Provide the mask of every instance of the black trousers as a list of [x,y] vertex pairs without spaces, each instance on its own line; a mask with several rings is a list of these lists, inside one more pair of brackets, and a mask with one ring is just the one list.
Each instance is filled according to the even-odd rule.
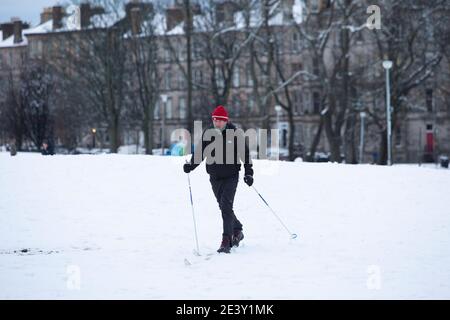
[[235,215],[233,209],[233,204],[237,186],[239,178],[239,174],[237,174],[227,178],[217,178],[213,176],[210,176],[210,180],[212,187],[214,193],[220,208],[222,214],[223,224],[223,236],[232,236],[234,230],[242,230],[242,225]]

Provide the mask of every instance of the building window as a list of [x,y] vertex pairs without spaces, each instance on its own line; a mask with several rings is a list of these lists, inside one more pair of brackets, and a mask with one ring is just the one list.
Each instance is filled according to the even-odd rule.
[[426,92],[426,107],[428,112],[432,112],[433,110],[433,89],[427,89]]
[[313,60],[313,74],[315,75],[319,75],[319,59],[316,57],[314,57]]
[[[300,63],[293,63],[291,66],[292,76],[296,74],[298,72],[303,70],[303,65]],[[300,81],[301,77],[301,75],[298,75],[295,79],[294,81],[298,83]]]
[[402,137],[401,133],[402,135],[401,127],[399,126],[396,127],[395,136],[395,145],[397,146],[401,146]]
[[186,84],[186,79],[183,73],[183,72],[180,71],[177,73],[178,77],[178,86],[180,90],[182,90],[186,89],[187,85]]
[[294,52],[298,52],[300,51],[302,46],[301,43],[301,36],[299,32],[294,32],[292,33],[291,42],[291,51]]
[[166,104],[164,110],[165,108],[165,118],[167,119],[171,119],[173,118],[172,107],[172,98],[170,97],[168,97]]
[[187,115],[186,103],[186,99],[184,97],[180,97],[179,100],[179,114],[181,119],[186,119]]
[[155,104],[154,113],[154,119],[157,120],[160,118],[160,103],[159,101]]
[[311,113],[310,111],[311,97],[310,92],[304,92],[303,96],[303,100],[304,106],[305,106],[303,110],[305,114]]
[[30,41],[30,45],[31,55],[33,57],[38,57],[42,55],[43,48],[43,44],[41,40],[38,40],[34,41]]
[[293,92],[294,112],[296,114],[303,114],[303,96],[301,91],[299,90],[297,90]]
[[163,47],[163,59],[164,61],[169,62],[171,59],[171,51],[170,46],[171,45],[167,44]]
[[193,48],[192,53],[194,61],[195,60],[200,59],[202,54],[202,49],[201,42],[198,40],[194,40],[193,43]]
[[196,69],[195,71],[194,69],[194,85],[198,87],[203,83],[203,75],[201,70],[200,69]]
[[240,85],[240,68],[237,66],[235,66],[233,73],[233,79],[232,77],[233,81],[231,82],[233,82],[233,86],[235,87],[239,87]]
[[319,11],[319,1],[315,0],[311,0],[313,1],[310,1],[310,9],[312,13],[318,13]]
[[179,60],[181,61],[185,61],[187,57],[187,53],[186,44],[180,42],[177,49],[177,55]]
[[320,94],[318,92],[314,92],[313,95],[313,113],[315,114],[319,114],[320,112]]
[[275,34],[275,45],[278,53],[280,54],[284,52],[284,33],[280,32],[276,33]]
[[240,112],[241,102],[238,96],[236,95],[235,94],[232,98],[233,113],[235,117],[239,117],[240,116]]
[[247,102],[248,104],[248,110],[249,114],[253,114],[254,112],[255,101],[253,95],[249,95],[248,98]]
[[247,86],[253,86],[253,79],[251,69],[249,65],[246,69]]
[[218,88],[224,88],[224,79],[222,71],[220,67],[216,67],[215,72],[215,78],[216,84]]
[[166,69],[164,75],[164,86],[165,90],[170,90],[171,88],[171,73],[170,69]]

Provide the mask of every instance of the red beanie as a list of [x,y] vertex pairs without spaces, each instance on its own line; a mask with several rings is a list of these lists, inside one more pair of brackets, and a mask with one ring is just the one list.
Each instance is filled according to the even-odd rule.
[[212,114],[212,118],[214,119],[215,118],[222,120],[228,121],[228,113],[226,109],[221,105],[220,105],[216,107]]

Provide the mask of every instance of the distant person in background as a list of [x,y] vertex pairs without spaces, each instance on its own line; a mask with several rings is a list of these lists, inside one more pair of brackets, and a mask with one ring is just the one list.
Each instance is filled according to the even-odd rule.
[[373,152],[372,155],[372,164],[377,164],[378,162],[378,152]]
[[54,151],[53,144],[52,144],[47,140],[43,142],[41,149],[41,154],[44,155],[54,155]]
[[17,154],[17,150],[15,141],[13,140],[9,146],[10,155],[12,156],[16,156]]

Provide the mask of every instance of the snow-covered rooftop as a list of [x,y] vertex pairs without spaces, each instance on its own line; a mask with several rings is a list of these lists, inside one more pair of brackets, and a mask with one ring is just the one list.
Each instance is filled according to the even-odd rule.
[[[57,32],[63,32],[79,30],[79,23],[76,22],[76,10],[71,10],[67,16],[62,19],[62,28],[55,30],[53,28],[53,19],[34,27],[23,31],[23,41],[14,45],[14,37],[12,36],[0,42],[0,48],[9,47],[25,46],[28,44],[27,35],[41,34]],[[167,20],[165,14],[158,12],[153,17],[151,25],[156,35],[182,35],[184,32],[184,20],[170,30],[167,30]],[[117,11],[96,15],[91,18],[91,27],[98,27],[105,28],[113,25],[125,17],[126,13],[123,9]],[[212,29],[214,20],[210,12],[202,15],[194,15],[193,20],[194,32],[204,32]],[[292,22],[289,17],[285,17],[279,1],[271,9],[271,18],[268,24],[274,26],[287,24]],[[295,0],[292,9],[293,16],[295,23],[301,23],[302,19],[303,7],[301,0]],[[256,7],[251,10],[250,15],[250,27],[257,27],[261,22],[261,13],[260,8]],[[233,18],[234,24],[232,28],[241,29],[245,27],[244,13],[240,11],[235,13]],[[149,23],[145,21],[142,25],[143,30],[149,27]],[[0,32],[0,40],[1,38],[1,30]]]
[[22,41],[19,43],[14,43],[14,37],[13,35],[2,41],[0,41],[0,48],[15,47],[26,46],[28,43],[27,39],[24,35],[22,38]]
[[[67,16],[62,19],[62,27],[58,29],[53,29],[53,18],[32,28],[26,29],[23,30],[22,35],[23,41],[14,45],[14,36],[11,36],[4,40],[0,40],[0,48],[10,47],[25,46],[28,44],[27,36],[29,35],[72,31],[79,30],[79,26],[74,21],[74,17],[75,13]],[[95,27],[106,27],[110,26],[115,23],[121,19],[125,16],[125,11],[120,11],[117,13],[110,13],[98,15],[91,18],[92,26]],[[1,34],[0,35],[0,39],[2,39]]]
[[[281,2],[277,2],[271,7],[269,14],[271,17],[269,20],[269,25],[276,26],[286,25],[292,23],[291,17],[287,17],[284,13],[281,6]],[[211,16],[212,12],[208,12],[201,15],[194,15],[193,22],[194,32],[204,32],[213,28],[214,24],[214,17]],[[292,17],[295,23],[300,24],[303,20],[303,5],[301,0],[295,0],[292,9]],[[258,6],[250,10],[250,17],[249,26],[253,28],[258,27],[261,23],[262,18],[261,8]],[[233,16],[234,28],[237,30],[242,29],[246,27],[244,12],[238,11]],[[184,33],[184,22],[182,22],[170,30],[166,31],[166,35],[180,35]],[[233,27],[227,27],[228,30]]]

